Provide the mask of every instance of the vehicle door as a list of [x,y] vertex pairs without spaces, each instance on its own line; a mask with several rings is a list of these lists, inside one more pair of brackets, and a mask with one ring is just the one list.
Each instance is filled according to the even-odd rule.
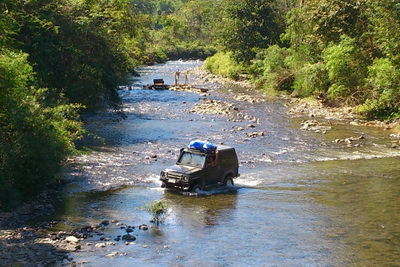
[[205,185],[217,184],[220,180],[219,177],[220,179],[219,175],[221,167],[217,164],[217,160],[215,155],[207,155],[204,170],[204,179]]

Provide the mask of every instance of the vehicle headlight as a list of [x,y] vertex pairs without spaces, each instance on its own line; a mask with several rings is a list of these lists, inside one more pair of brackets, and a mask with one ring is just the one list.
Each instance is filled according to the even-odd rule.
[[189,182],[189,176],[182,175],[182,181],[185,182]]

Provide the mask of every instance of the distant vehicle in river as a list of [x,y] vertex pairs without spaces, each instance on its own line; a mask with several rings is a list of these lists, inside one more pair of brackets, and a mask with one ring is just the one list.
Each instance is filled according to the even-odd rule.
[[234,184],[233,179],[240,176],[239,172],[239,167],[237,155],[235,149],[231,147],[223,145],[217,146],[211,143],[196,140],[190,143],[190,145],[186,148],[182,148],[177,161],[175,165],[170,166],[161,172],[160,177],[163,188],[176,188],[193,192],[206,189],[213,186],[225,186]]
[[163,79],[154,79],[152,85],[148,85],[144,86],[146,89],[159,90],[166,90],[170,88],[170,85],[167,85],[165,84]]

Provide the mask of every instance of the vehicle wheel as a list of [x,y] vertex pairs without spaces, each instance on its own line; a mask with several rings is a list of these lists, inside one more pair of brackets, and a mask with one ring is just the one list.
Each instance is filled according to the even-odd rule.
[[167,183],[163,182],[161,186],[161,188],[165,188],[169,189],[174,188],[174,186]]
[[228,186],[229,187],[234,186],[233,177],[230,175],[226,176],[226,177],[224,181],[224,186]]
[[169,189],[174,188],[174,186],[167,183],[166,183],[165,187]]
[[195,184],[191,186],[189,190],[191,191],[189,192],[195,193],[199,193],[197,192],[201,191],[200,185],[199,184]]

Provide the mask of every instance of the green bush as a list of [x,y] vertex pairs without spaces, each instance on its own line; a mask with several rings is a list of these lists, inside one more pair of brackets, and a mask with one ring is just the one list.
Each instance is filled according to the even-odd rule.
[[164,221],[167,214],[167,207],[164,201],[160,200],[154,200],[156,201],[149,202],[149,203],[145,205],[144,210],[148,212],[152,215],[152,219],[151,221],[157,225],[158,225]]
[[370,116],[400,117],[400,71],[388,58],[381,58],[375,60],[373,65],[369,66],[368,71],[368,77],[366,80],[366,89],[369,94],[366,102],[358,107],[358,111],[367,115]]
[[289,54],[288,50],[286,48],[282,48],[277,45],[273,45],[263,51],[259,52],[250,69],[251,69],[256,85],[257,85],[271,92],[276,91],[284,91],[282,90],[290,91],[292,90],[292,86],[294,74],[287,65],[285,61]]
[[209,70],[212,73],[223,76],[231,78],[235,80],[239,79],[243,69],[240,65],[233,60],[232,55],[231,53],[225,53],[219,52],[214,55],[210,57],[207,58],[204,65],[205,69]]
[[[367,74],[367,65],[357,45],[353,39],[347,36],[343,35],[339,44],[332,44],[325,49],[323,56],[326,68],[328,72],[329,82],[332,84],[328,90],[328,97],[331,99],[346,99],[352,101],[354,100],[359,102],[364,100],[360,90],[363,84]],[[353,98],[357,95],[357,99]]]
[[322,61],[314,64],[306,64],[296,73],[293,86],[295,93],[300,96],[303,97],[311,96],[313,93],[326,92],[329,87],[328,78],[328,74],[325,66]]

